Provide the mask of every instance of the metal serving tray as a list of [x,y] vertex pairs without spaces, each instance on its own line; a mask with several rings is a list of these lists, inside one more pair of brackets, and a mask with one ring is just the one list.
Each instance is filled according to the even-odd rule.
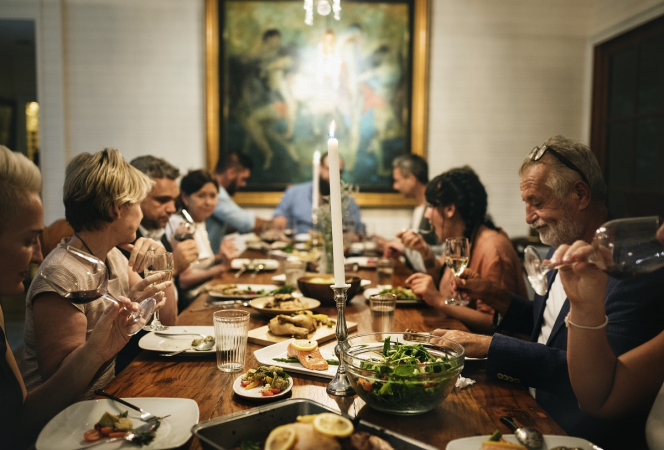
[[[217,418],[195,425],[192,429],[192,433],[197,436],[203,448],[207,450],[229,450],[235,447],[243,437],[248,437],[257,440],[264,440],[271,430],[281,425],[295,422],[298,416],[326,412],[339,413],[321,404],[307,399],[290,399]],[[395,450],[414,450],[419,449],[434,450],[438,448],[360,420],[355,431],[365,431],[378,436],[390,443]]]

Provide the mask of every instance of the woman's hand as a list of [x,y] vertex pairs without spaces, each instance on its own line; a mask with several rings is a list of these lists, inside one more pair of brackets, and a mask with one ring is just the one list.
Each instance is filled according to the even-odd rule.
[[422,273],[415,273],[406,279],[405,284],[410,287],[414,294],[419,298],[424,300],[428,304],[434,307],[440,307],[444,305],[445,300],[436,287],[433,279],[430,275]]
[[584,310],[596,310],[604,308],[605,295],[607,280],[607,275],[595,265],[588,262],[588,257],[596,251],[592,246],[584,241],[578,241],[570,246],[561,244],[548,262],[553,266],[560,266],[558,270],[567,296],[576,312]]
[[159,242],[149,238],[140,237],[136,240],[134,244],[127,244],[121,247],[131,252],[128,262],[129,267],[135,272],[140,273],[144,271],[145,267],[147,251],[155,250],[157,254],[163,253],[166,251],[163,245]]
[[191,239],[179,242],[174,242],[173,250],[174,266],[174,270],[173,274],[177,275],[189,268],[190,264],[194,262],[198,257],[199,252],[195,240]]
[[230,268],[230,262],[234,259],[238,257],[238,250],[236,246],[232,237],[227,237],[222,240],[220,247],[219,253],[221,256],[221,265],[225,267],[226,269]]
[[91,351],[98,354],[102,363],[110,359],[121,350],[131,337],[128,332],[134,321],[128,318],[132,313],[139,310],[139,304],[131,302],[127,297],[118,297],[119,304],[113,303],[108,306],[99,320],[93,329],[85,345],[89,346]]
[[165,300],[164,292],[163,291],[172,285],[172,281],[162,281],[166,274],[162,273],[156,273],[141,280],[133,285],[130,290],[129,295],[130,300],[134,302],[139,303],[145,299],[152,297],[157,301],[156,310],[158,310],[164,306]]
[[396,237],[400,239],[402,243],[405,248],[409,248],[418,252],[424,257],[428,256],[430,250],[429,249],[428,244],[424,240],[420,234],[410,229],[404,229],[396,234]]

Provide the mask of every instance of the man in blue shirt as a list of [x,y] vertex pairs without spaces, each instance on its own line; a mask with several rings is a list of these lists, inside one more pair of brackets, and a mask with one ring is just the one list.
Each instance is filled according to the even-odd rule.
[[[306,233],[313,228],[312,212],[313,196],[313,182],[305,182],[288,187],[274,213],[273,218],[275,226],[279,228],[285,228],[289,225],[296,230],[296,233]],[[327,153],[321,157],[319,184],[319,205],[322,204],[323,197],[329,197],[330,193],[330,178]],[[352,221],[356,232],[361,232],[365,229],[361,221],[360,209],[354,199],[350,199],[347,215],[343,217],[345,222]],[[340,170],[343,171],[343,160],[340,159]]]
[[219,249],[222,240],[229,230],[233,230],[242,234],[252,232],[259,232],[264,226],[270,222],[256,217],[253,211],[243,209],[233,201],[231,197],[238,189],[246,186],[246,181],[250,174],[253,165],[251,159],[244,154],[230,153],[221,157],[215,169],[215,176],[219,186],[218,202],[212,215],[206,221],[206,227],[212,249]]

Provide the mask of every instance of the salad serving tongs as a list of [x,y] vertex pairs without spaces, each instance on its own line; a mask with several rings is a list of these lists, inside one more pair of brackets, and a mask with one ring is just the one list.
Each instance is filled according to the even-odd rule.
[[141,413],[140,417],[142,421],[146,422],[153,421],[158,421],[169,416],[165,416],[159,417],[154,415],[144,410],[137,406],[106,392],[101,389],[98,389],[94,391],[95,395],[106,397],[116,402],[120,403]]

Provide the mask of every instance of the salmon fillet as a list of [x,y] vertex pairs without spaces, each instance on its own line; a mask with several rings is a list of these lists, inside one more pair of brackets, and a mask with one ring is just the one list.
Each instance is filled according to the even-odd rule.
[[288,344],[287,353],[288,357],[297,357],[300,363],[306,368],[313,370],[327,370],[329,366],[326,360],[322,356],[318,348],[310,351],[300,351],[293,347],[292,344]]

